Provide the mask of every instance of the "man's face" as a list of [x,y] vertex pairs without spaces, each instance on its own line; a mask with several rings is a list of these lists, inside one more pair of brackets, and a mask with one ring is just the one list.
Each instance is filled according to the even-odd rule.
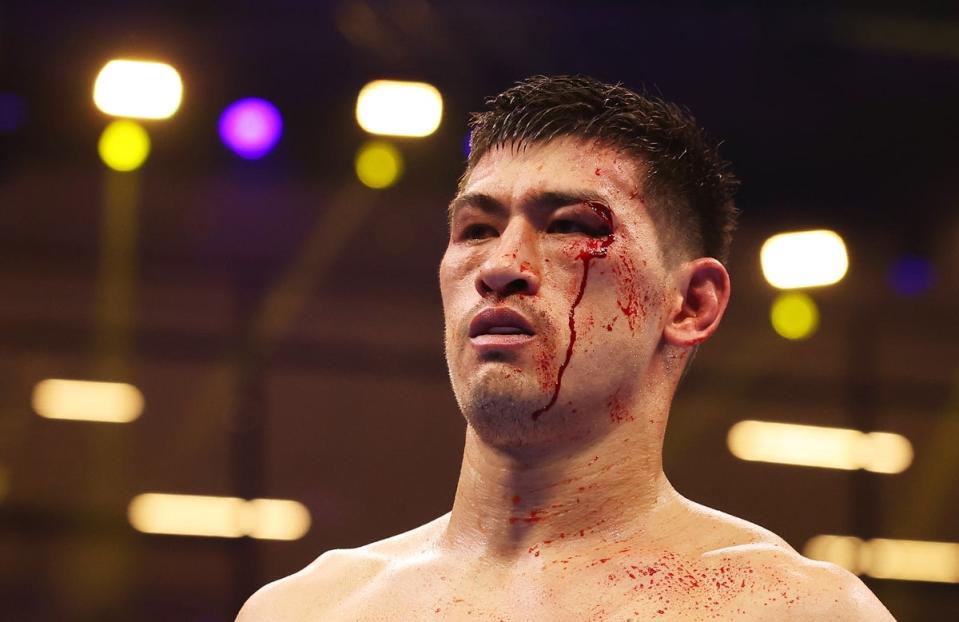
[[648,389],[647,367],[660,344],[672,283],[643,195],[635,161],[616,150],[578,139],[563,138],[515,152],[507,146],[489,151],[477,164],[453,203],[450,240],[440,267],[440,283],[444,309],[446,354],[454,392],[465,417],[485,441],[500,446],[536,445],[562,438],[573,439],[639,417],[636,396]]

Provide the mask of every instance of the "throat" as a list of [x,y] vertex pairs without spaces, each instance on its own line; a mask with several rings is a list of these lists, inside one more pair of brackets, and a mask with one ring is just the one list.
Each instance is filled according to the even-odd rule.
[[638,456],[639,447],[624,447],[621,439],[614,439],[621,447],[613,449],[599,445],[573,455],[533,461],[506,456],[484,444],[468,429],[466,449],[446,539],[451,546],[502,559],[536,559],[549,552],[566,551],[619,543],[645,531],[652,537],[657,523],[677,495],[662,473],[659,455]]

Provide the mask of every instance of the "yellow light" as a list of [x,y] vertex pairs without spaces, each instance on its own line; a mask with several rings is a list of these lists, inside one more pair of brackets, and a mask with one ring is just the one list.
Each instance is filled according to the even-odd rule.
[[762,271],[767,281],[776,288],[788,289],[831,285],[842,279],[848,270],[848,257],[844,240],[836,233],[829,230],[813,230],[807,231],[784,233],[772,236],[763,244],[760,255]]
[[252,499],[247,505],[253,517],[247,531],[248,536],[259,539],[284,540],[296,540],[304,536],[310,528],[311,518],[308,510],[303,504],[291,500],[269,499]]
[[895,474],[905,471],[911,464],[914,456],[913,447],[907,438],[898,434],[878,432],[866,433],[859,443],[860,449],[860,462],[863,469],[876,473]]
[[124,172],[132,171],[140,167],[149,155],[150,147],[150,140],[146,130],[134,121],[126,120],[118,120],[112,122],[106,127],[101,135],[98,145],[99,154],[104,163],[113,170]]
[[225,497],[147,493],[135,496],[128,506],[128,517],[132,526],[139,531],[147,533],[220,537],[241,537],[245,531],[243,510],[245,506],[245,500],[234,497]]
[[834,563],[858,574],[864,574],[875,578],[952,583],[959,583],[959,543],[876,538],[865,542],[856,537],[829,535],[819,535],[810,539],[804,547],[803,554],[810,558]]
[[862,469],[878,473],[891,474],[900,473],[910,466],[913,455],[912,445],[904,436],[890,433],[865,433],[853,429],[746,420],[737,423],[730,428],[727,437],[727,445],[733,455],[743,460],[849,470]]
[[439,126],[442,117],[443,103],[441,93],[429,83],[378,80],[366,84],[359,93],[356,105],[356,118],[361,128],[372,134],[414,137],[422,137],[432,134]]
[[863,542],[860,538],[848,536],[828,535],[819,535],[810,539],[806,544],[803,550],[803,555],[812,559],[834,563],[856,574],[860,574],[859,558],[860,550]]
[[864,573],[876,578],[955,583],[959,583],[959,543],[882,539],[874,539],[865,543],[860,554],[860,563]]
[[819,320],[819,313],[815,302],[806,294],[802,292],[788,292],[780,294],[774,301],[770,311],[770,321],[775,332],[786,339],[799,340],[810,337],[818,328]]
[[37,414],[45,418],[118,423],[124,423],[132,421],[139,417],[144,407],[144,399],[142,393],[133,385],[122,383],[99,382],[58,379],[47,379],[38,383],[34,388],[32,396],[32,407]]
[[233,538],[248,536],[259,539],[282,540],[297,540],[308,532],[311,522],[309,511],[303,504],[292,500],[272,499],[254,499],[249,501],[236,497],[228,497],[151,493],[136,495],[128,506],[128,517],[132,526],[143,533]]
[[393,145],[380,141],[372,141],[363,145],[358,152],[355,162],[355,168],[358,179],[366,186],[375,189],[381,189],[391,186],[398,180],[402,173],[403,165],[402,155]]
[[96,106],[103,112],[113,116],[148,119],[165,119],[171,117],[181,105],[183,87],[181,79],[177,71],[171,66],[165,63],[117,59],[108,62],[100,71],[95,82],[93,96]]

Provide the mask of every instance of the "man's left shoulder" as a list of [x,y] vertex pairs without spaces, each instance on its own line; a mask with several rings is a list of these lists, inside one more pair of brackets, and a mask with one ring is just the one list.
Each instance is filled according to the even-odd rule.
[[777,611],[777,620],[793,620],[806,622],[842,620],[846,622],[895,622],[893,617],[881,602],[857,576],[838,565],[806,558],[789,547],[767,542],[733,546],[711,551],[703,557],[718,557],[747,563],[758,570],[751,594]]
[[892,615],[869,588],[856,575],[841,567],[832,563],[811,560],[796,554],[801,561],[797,562],[803,581],[813,600],[813,611],[824,620],[841,620],[869,622],[883,622],[894,621]]

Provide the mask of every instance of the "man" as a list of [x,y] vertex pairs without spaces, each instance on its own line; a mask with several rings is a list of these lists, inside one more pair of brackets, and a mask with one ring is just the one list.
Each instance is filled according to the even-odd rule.
[[691,117],[673,105],[583,77],[535,77],[488,101],[489,110],[473,116],[470,158],[450,210],[450,240],[439,271],[445,318],[446,355],[455,396],[468,424],[463,463],[452,512],[407,533],[354,550],[328,551],[303,571],[263,588],[244,605],[239,621],[475,620],[544,621],[627,620],[892,620],[890,614],[855,576],[833,565],[806,560],[778,536],[758,526],[689,501],[673,489],[662,471],[661,451],[671,400],[695,348],[717,329],[731,293],[725,262],[735,217],[732,194],[736,182]]

